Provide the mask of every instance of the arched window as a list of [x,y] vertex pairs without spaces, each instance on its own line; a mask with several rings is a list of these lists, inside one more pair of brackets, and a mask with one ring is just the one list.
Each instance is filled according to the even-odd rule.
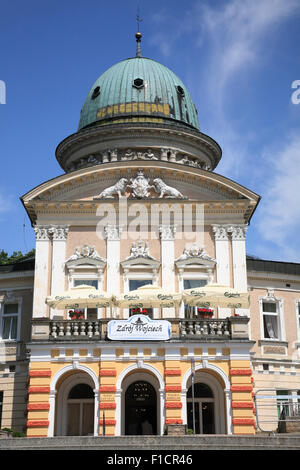
[[67,435],[93,435],[94,429],[94,393],[92,387],[84,383],[78,383],[70,391],[68,395],[68,407],[67,430]]
[[195,434],[215,434],[215,409],[214,396],[212,390],[207,384],[200,382],[196,382],[194,385],[194,401],[193,398],[193,393],[192,386],[190,386],[187,392],[187,418],[188,428],[193,430],[195,426]]
[[75,385],[70,391],[68,397],[68,399],[85,399],[94,398],[94,394],[92,389],[89,385],[82,383]]
[[[213,395],[211,388],[206,384],[204,383],[195,383],[194,386],[194,394],[195,398],[214,398]],[[187,398],[192,398],[192,388],[191,386],[188,390],[187,394]]]
[[148,381],[136,381],[129,386],[126,391],[125,398],[126,407],[125,410],[125,434],[129,435],[156,434],[157,426],[157,416],[156,412],[157,404],[157,398],[155,389]]

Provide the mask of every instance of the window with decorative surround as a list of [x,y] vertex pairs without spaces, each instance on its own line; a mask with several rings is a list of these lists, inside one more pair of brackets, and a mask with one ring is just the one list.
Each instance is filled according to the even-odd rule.
[[[129,279],[129,291],[132,291],[137,289],[145,285],[153,284],[153,279]],[[143,313],[149,315],[150,318],[153,318],[153,310],[152,308],[148,308],[146,309],[129,309],[129,315],[132,315],[138,313]]]
[[15,300],[11,299],[10,301],[5,301],[2,305],[0,309],[0,338],[5,341],[6,339],[7,341],[11,340],[15,341],[19,339],[20,321],[21,303],[17,299]]
[[[90,246],[86,244],[76,248],[74,253],[66,262],[66,267],[68,274],[69,284],[69,288],[81,285],[88,285],[100,290],[103,290],[103,284],[104,270],[106,266],[106,259],[99,255],[94,246]],[[102,317],[104,312],[102,308],[86,308],[79,310],[83,310],[85,319],[92,321]]]
[[276,298],[272,289],[268,289],[267,296],[260,299],[261,322],[262,328],[262,338],[269,340],[283,340],[282,317],[282,303],[281,299]]
[[[158,285],[158,271],[161,264],[149,253],[149,246],[147,241],[139,240],[137,243],[133,242],[130,249],[130,253],[121,264],[123,275],[123,292],[128,292],[148,284]],[[151,318],[157,318],[158,312],[158,308],[153,309],[147,309]],[[131,309],[123,309],[123,313],[124,319],[134,313]]]
[[262,302],[263,325],[264,327],[264,339],[280,339],[280,328],[278,318],[278,303],[274,302]]
[[[189,289],[200,287],[204,287],[207,283],[207,279],[200,279],[196,277],[194,278],[184,278],[183,280],[183,284],[184,290]],[[197,318],[198,316],[198,307],[194,306],[190,306],[184,305],[184,316],[187,318]],[[197,276],[197,274],[194,275]]]
[[[175,264],[177,271],[179,293],[186,289],[197,287],[201,287],[212,282],[217,261],[206,253],[205,247],[200,247],[195,243],[190,245],[186,245],[182,254],[175,260]],[[180,317],[189,317],[197,316],[197,307],[188,308],[186,305],[181,305]]]
[[[95,321],[96,319],[100,317],[100,308],[86,308],[82,309],[83,310],[85,319],[87,319],[91,321]],[[88,285],[94,287],[98,290],[98,279],[89,279],[91,278],[80,279],[76,278],[78,279],[74,279],[74,287],[81,285]]]

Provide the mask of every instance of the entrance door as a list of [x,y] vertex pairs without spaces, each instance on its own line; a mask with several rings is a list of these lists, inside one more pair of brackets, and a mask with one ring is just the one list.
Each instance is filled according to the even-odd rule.
[[145,381],[137,381],[128,386],[125,396],[125,435],[157,435],[157,399],[154,387],[149,383]]
[[[195,424],[195,434],[214,434],[215,432],[214,400],[213,394],[209,386],[205,384],[201,383],[196,383],[194,386],[194,402]],[[188,429],[193,430],[193,408],[192,391],[192,387],[189,387],[187,395],[187,419]]]
[[67,435],[72,436],[76,436],[93,435],[94,431],[94,396],[92,388],[86,384],[79,384],[74,387],[71,390],[68,397],[68,407],[67,411],[68,415],[67,428]]

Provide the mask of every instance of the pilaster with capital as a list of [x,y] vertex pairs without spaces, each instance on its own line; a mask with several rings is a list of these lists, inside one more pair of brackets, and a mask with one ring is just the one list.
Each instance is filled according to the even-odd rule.
[[235,288],[241,291],[247,291],[247,283],[246,260],[246,256],[245,239],[246,237],[247,225],[243,224],[236,224],[234,225],[229,225],[227,228],[227,233],[231,234],[232,242],[232,256],[233,270],[234,288]]
[[[234,288],[242,292],[246,292],[248,287],[247,278],[246,255],[246,247],[245,242],[247,227],[247,225],[243,224],[237,224],[228,226],[228,233],[230,233],[232,238],[232,256],[233,274],[233,278]],[[237,309],[237,313],[241,315],[249,315],[249,309]]]
[[[216,273],[217,283],[222,284],[229,286],[230,284],[230,267],[229,244],[229,238],[226,225],[214,224],[212,228],[215,238],[215,248],[217,265],[216,266]],[[230,309],[222,308],[218,308],[218,314],[221,319],[230,315]]]
[[107,265],[107,290],[116,294],[120,293],[120,242],[122,231],[122,227],[117,225],[109,225],[104,228],[104,233],[106,237],[107,255],[106,253]]
[[212,228],[214,233],[215,239],[215,244],[217,267],[217,282],[221,284],[230,285],[230,280],[229,257],[229,238],[226,225],[213,225]]
[[[66,250],[66,244],[69,228],[65,226],[55,226],[51,227],[50,231],[52,232],[52,253],[51,292],[51,296],[62,291],[65,289],[65,272]],[[63,316],[63,311],[61,310],[51,309],[51,317],[56,316]]]
[[[176,227],[171,225],[165,225],[159,227],[160,236],[161,242],[161,256],[162,278],[162,288],[172,291],[175,291],[175,255],[174,244],[176,229]],[[174,317],[176,312],[175,313],[175,308],[163,308],[163,317]]]
[[48,313],[48,309],[45,303],[45,299],[48,294],[48,287],[50,271],[49,263],[51,242],[52,234],[51,227],[47,226],[37,225],[33,227],[36,236],[35,255],[35,265],[34,286],[33,309],[33,318],[42,317],[47,317]]

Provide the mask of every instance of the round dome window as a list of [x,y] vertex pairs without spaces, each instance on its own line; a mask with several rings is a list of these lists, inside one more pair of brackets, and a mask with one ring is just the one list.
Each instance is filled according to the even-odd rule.
[[93,91],[91,98],[91,99],[95,99],[98,95],[99,97],[100,91],[100,86],[97,86]]
[[134,79],[133,84],[134,87],[138,88],[142,88],[144,86],[144,82],[143,79],[139,78],[135,78],[137,79]]
[[175,87],[177,88],[177,91],[179,95],[184,96],[185,94],[185,93],[182,87],[180,86]]

